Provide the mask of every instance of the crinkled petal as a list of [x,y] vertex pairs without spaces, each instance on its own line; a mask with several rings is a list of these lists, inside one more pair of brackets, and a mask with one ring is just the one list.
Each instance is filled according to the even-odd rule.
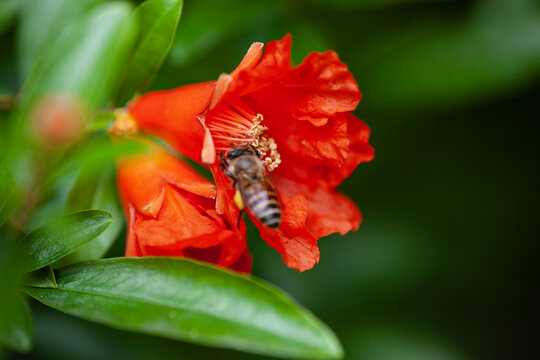
[[332,51],[328,51],[323,54],[317,53],[312,53],[297,67],[290,71],[287,75],[275,88],[284,100],[281,105],[286,107],[294,118],[301,120],[307,120],[318,127],[327,123],[329,117],[341,112],[353,111],[357,106],[361,98],[357,83],[345,64],[340,61],[337,54]]
[[270,102],[269,103],[264,96],[247,99],[247,104],[258,113],[264,114],[264,123],[268,128],[268,136],[273,138],[278,145],[278,149],[284,160],[282,166],[296,167],[298,162],[304,164],[339,167],[343,166],[348,155],[351,140],[348,131],[347,117],[341,113],[334,115],[325,125],[315,126],[309,122],[294,120],[286,110]]
[[306,224],[308,213],[308,202],[301,194],[291,198],[284,196],[280,197],[282,208],[282,220],[278,230],[273,230],[263,225],[252,217],[255,224],[259,230],[263,239],[272,247],[276,249],[282,256],[283,262],[288,266],[296,269],[301,272],[312,268],[319,260],[319,250],[316,238],[309,233],[306,228]]
[[244,68],[240,71],[233,72],[233,81],[229,84],[226,96],[230,97],[239,96],[256,91],[280,80],[286,72],[290,70],[292,66],[290,55],[291,53],[291,44],[292,38],[290,34],[286,34],[283,39],[269,42],[266,46],[260,61],[253,66]]
[[223,225],[209,216],[204,216],[198,207],[176,189],[167,184],[165,187],[163,204],[157,218],[153,218],[141,219],[133,225],[137,238],[145,238],[145,246],[157,249],[159,248],[164,249],[172,246],[178,249],[182,249],[183,247],[192,246],[204,248],[216,245],[216,239],[204,237],[213,234],[223,229]]
[[200,175],[190,167],[166,151],[154,147],[151,151],[120,161],[117,173],[117,181],[124,200],[134,205],[137,210],[144,214],[155,217],[159,211],[163,201],[165,184],[169,183],[189,193],[208,198],[215,198],[216,192],[214,185]]
[[[118,170],[118,184],[128,223],[128,232],[126,248],[126,256],[185,256],[227,267],[235,264],[246,251],[245,226],[243,221],[238,224],[238,217],[227,218],[218,213],[215,208],[216,188],[181,160],[154,144],[147,153],[137,154],[120,162]],[[242,269],[247,268],[245,263]]]
[[[339,185],[345,178],[349,176],[360,163],[371,161],[374,156],[374,151],[369,142],[369,129],[366,124],[352,114],[348,113],[341,113],[332,117],[328,123],[320,128],[328,128],[327,134],[317,132],[313,133],[307,130],[303,131],[304,136],[303,140],[294,133],[284,139],[276,140],[282,156],[282,162],[275,172],[275,176],[289,179],[316,187],[332,189]],[[306,122],[303,126],[313,126]],[[276,137],[281,136],[276,133]]]
[[341,183],[341,181],[349,176],[360,163],[373,161],[375,153],[374,148],[369,144],[370,130],[366,123],[361,120],[351,113],[344,113],[343,115],[347,120],[347,130],[350,141],[349,149],[347,157],[343,166],[339,172],[339,175],[336,174],[337,178],[333,182]]
[[305,229],[316,239],[334,233],[344,234],[350,231],[354,231],[359,228],[361,221],[361,213],[353,201],[335,190],[320,186],[314,187],[291,180],[283,178],[274,178],[274,183],[280,194],[285,194],[290,197],[302,195],[306,200],[307,206]]
[[345,196],[335,191],[330,191],[319,189],[319,191],[309,193],[309,199],[308,216],[306,222],[306,226],[309,232],[317,239],[324,236],[334,233],[338,233],[342,235],[350,231],[355,231],[359,228],[362,218],[359,210],[352,200]]
[[299,66],[292,69],[282,66],[276,69],[260,71],[262,62],[253,69],[240,73],[237,80],[228,86],[231,93],[242,96],[246,102],[259,100],[274,105],[279,104],[279,109],[293,119],[307,121],[316,126],[321,126],[327,123],[329,118],[338,113],[352,111],[357,107],[362,95],[354,78],[345,64],[340,61],[337,54],[331,50],[322,54],[318,53],[311,53]]

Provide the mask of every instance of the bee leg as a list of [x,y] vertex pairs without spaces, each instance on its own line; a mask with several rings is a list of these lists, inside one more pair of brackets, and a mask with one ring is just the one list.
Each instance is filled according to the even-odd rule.
[[228,167],[229,164],[228,163],[223,154],[223,152],[220,152],[219,156],[220,158],[220,167],[221,165],[223,170],[223,165],[221,164],[223,164]]
[[245,210],[243,209],[241,210],[240,210],[237,222],[237,227],[240,227],[240,223],[243,217]]
[[232,180],[233,178],[233,187],[236,187],[236,182],[237,180],[235,176],[228,170],[224,169],[225,174],[231,178]]
[[235,188],[236,184],[236,177],[227,169],[228,165],[227,161],[224,158],[222,153],[220,153],[220,158],[221,158],[220,162],[220,166],[224,173],[232,179],[234,180],[234,183],[233,185]]
[[257,149],[251,144],[250,145],[251,147],[259,158],[260,158],[260,155]]

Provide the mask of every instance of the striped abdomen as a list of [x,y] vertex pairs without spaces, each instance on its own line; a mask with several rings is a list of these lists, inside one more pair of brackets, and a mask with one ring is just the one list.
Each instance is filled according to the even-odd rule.
[[273,229],[278,229],[281,219],[281,210],[279,201],[272,185],[267,182],[260,182],[248,184],[242,188],[242,192],[245,205],[250,211],[252,215],[256,217],[262,224]]

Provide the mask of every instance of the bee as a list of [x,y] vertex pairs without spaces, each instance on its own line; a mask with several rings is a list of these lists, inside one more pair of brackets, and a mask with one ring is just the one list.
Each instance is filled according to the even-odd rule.
[[224,157],[222,152],[220,155],[221,160],[220,165],[225,174],[233,180],[233,185],[237,191],[234,198],[236,204],[242,212],[246,206],[255,218],[264,225],[275,230],[279,227],[281,220],[281,207],[276,192],[275,188],[268,176],[263,164],[256,150],[250,146],[239,146],[229,149]]

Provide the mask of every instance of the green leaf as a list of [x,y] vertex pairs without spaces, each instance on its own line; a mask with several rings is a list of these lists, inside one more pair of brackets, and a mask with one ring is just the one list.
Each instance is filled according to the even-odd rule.
[[0,34],[2,34],[10,25],[18,10],[20,6],[20,0],[2,0],[0,3]]
[[[23,109],[27,111],[32,102],[39,96],[52,93],[63,93],[76,97],[84,108],[90,111],[105,105],[117,83],[120,73],[126,62],[136,35],[136,27],[132,19],[132,7],[126,2],[110,2],[95,7],[81,19],[64,30],[56,40],[51,42],[40,56],[23,88],[24,100]],[[26,116],[25,111],[21,116]]]
[[72,189],[65,208],[68,212],[91,208],[104,210],[110,213],[115,220],[104,232],[91,241],[67,256],[60,261],[59,265],[64,266],[72,263],[81,261],[101,258],[109,249],[118,236],[124,226],[122,210],[116,195],[116,186],[114,172],[114,164],[111,160],[111,162],[102,166],[99,170],[88,168],[82,171]]
[[107,111],[105,112],[101,112],[96,114],[91,117],[87,123],[86,130],[88,132],[94,132],[107,130],[114,121],[116,119],[116,115],[112,112]]
[[148,150],[146,145],[134,139],[126,139],[120,142],[111,141],[110,137],[106,134],[97,134],[99,135],[86,140],[80,147],[69,152],[59,165],[45,177],[44,184],[49,185],[63,176],[70,173],[79,174],[84,167],[88,168],[97,169],[101,168],[103,163],[107,163],[118,157],[128,156],[143,152]]
[[118,328],[201,344],[275,356],[317,359],[324,358],[340,358],[342,354],[341,346],[333,333],[325,325],[283,293],[261,281],[184,259],[160,258],[116,258],[76,264],[57,270],[58,289],[27,288],[27,293],[42,303],[72,315]]
[[93,239],[105,230],[109,226],[113,219],[111,215],[105,211],[95,210],[88,210],[70,214],[54,220],[28,234],[23,240],[23,245],[27,258],[24,271],[29,272],[50,264],[58,260]]
[[[276,11],[275,2],[267,0],[254,1],[250,0],[231,0],[225,1],[199,0],[186,3],[185,15],[179,26],[168,61],[176,66],[180,66],[209,51],[223,40],[237,33],[245,32],[245,28],[252,24],[260,24],[275,16]],[[234,16],[228,16],[230,9],[234,9]]]
[[42,268],[26,274],[26,278],[23,280],[23,284],[29,286],[33,287],[48,288],[58,288],[58,285],[56,281],[55,276],[51,267],[50,266],[46,266]]
[[18,205],[21,199],[20,193],[16,186],[12,177],[5,165],[4,162],[0,161],[0,227],[1,227]]
[[21,8],[20,21],[18,29],[18,48],[22,78],[25,78],[40,55],[66,31],[71,26],[79,21],[87,10],[102,0],[16,0]]
[[32,340],[32,321],[30,312],[27,305],[18,292],[20,283],[22,276],[22,266],[24,262],[21,249],[20,243],[21,232],[14,224],[8,221],[0,229],[0,282],[1,286],[0,305],[0,347],[5,346],[17,351],[30,351]]
[[139,34],[136,43],[135,50],[127,66],[124,71],[124,78],[118,93],[117,103],[122,104],[126,103],[137,92],[142,90],[151,83],[169,51],[172,45],[181,13],[183,4],[183,0],[148,0],[139,5],[136,10],[135,16],[139,24]]
[[7,311],[0,320],[0,345],[4,345],[16,351],[22,352],[26,352],[30,351],[32,347],[33,331],[33,325],[31,312],[25,300],[21,296],[16,296],[16,301],[12,303],[8,313]]

